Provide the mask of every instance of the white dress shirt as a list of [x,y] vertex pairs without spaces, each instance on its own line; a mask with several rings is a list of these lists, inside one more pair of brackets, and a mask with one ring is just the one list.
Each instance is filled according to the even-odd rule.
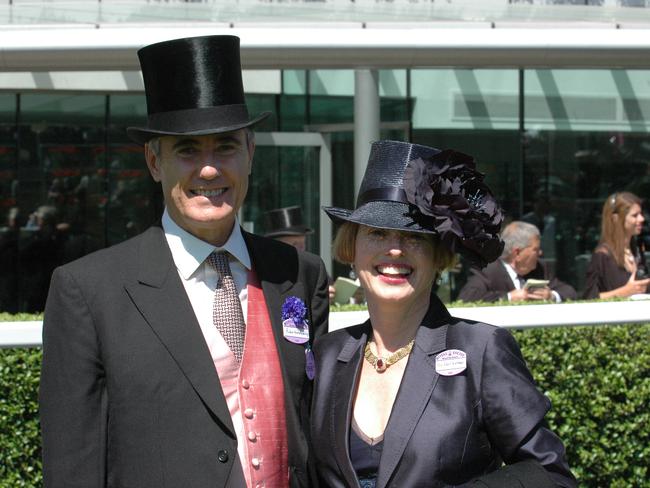
[[[522,284],[516,272],[512,266],[504,261],[501,262],[506,270],[512,281],[515,289],[522,289]],[[556,303],[560,303],[562,300],[559,294],[555,291],[551,289],[551,294],[553,299]],[[511,301],[511,295],[509,292],[507,295],[508,301]]]
[[206,262],[206,258],[214,251],[224,250],[230,253],[230,265],[232,274],[242,307],[245,322],[247,318],[247,273],[251,268],[251,260],[243,238],[238,220],[235,221],[232,233],[226,242],[222,247],[218,247],[201,240],[184,230],[173,221],[165,208],[162,220],[162,226],[178,272],[197,319],[210,349],[216,340],[224,341],[213,323],[213,304],[215,291],[218,280],[218,275],[216,270]]

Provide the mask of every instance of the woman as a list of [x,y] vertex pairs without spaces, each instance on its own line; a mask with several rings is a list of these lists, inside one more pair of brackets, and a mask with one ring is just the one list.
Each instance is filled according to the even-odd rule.
[[[315,344],[317,371],[312,411],[312,432],[316,469],[322,487],[365,487],[528,486],[577,486],[564,458],[564,447],[543,421],[550,403],[537,389],[511,334],[504,329],[451,317],[432,291],[437,272],[453,263],[457,250],[479,265],[496,259],[503,248],[497,234],[503,217],[470,156],[402,142],[382,141],[373,144],[355,211],[329,207],[325,210],[331,218],[343,223],[333,245],[337,259],[353,264],[365,291],[370,319],[366,323],[327,334]],[[469,482],[489,473],[480,485]],[[498,472],[502,462],[514,464]]]
[[618,192],[608,197],[603,206],[601,222],[601,236],[599,244],[592,255],[587,271],[584,298],[597,298],[628,297],[635,294],[649,293],[650,278],[648,279],[643,252],[636,246],[636,237],[640,234],[645,220],[642,211],[640,198],[630,192]]

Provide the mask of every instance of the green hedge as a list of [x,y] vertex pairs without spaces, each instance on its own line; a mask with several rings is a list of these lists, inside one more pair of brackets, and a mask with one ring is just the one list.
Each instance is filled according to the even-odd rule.
[[38,487],[42,485],[40,440],[37,397],[39,380],[41,355],[41,349],[29,348],[31,349],[0,349],[0,488]]
[[[571,465],[582,486],[598,488],[650,487],[650,323],[645,325],[533,329],[514,332],[532,371],[541,388],[552,399],[553,407],[548,417],[552,427],[564,441]],[[42,484],[37,409],[37,394],[40,357],[40,349],[0,349],[0,488],[37,487]],[[0,320],[9,318],[0,314]]]

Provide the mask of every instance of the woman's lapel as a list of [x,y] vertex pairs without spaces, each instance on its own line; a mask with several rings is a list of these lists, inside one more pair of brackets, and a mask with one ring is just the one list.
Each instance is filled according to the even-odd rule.
[[[438,316],[438,324],[433,324],[426,318],[417,333],[414,347],[409,357],[408,362],[391,414],[384,436],[384,445],[381,457],[377,483],[377,488],[383,488],[387,486],[397,467],[424,411],[427,407],[434,392],[439,376],[435,369],[435,355],[445,350],[449,316],[446,312],[442,317]],[[445,422],[442,412],[439,421]]]
[[330,421],[333,429],[332,436],[335,444],[332,448],[340,470],[347,482],[347,486],[354,487],[358,486],[357,478],[350,461],[349,450],[349,439],[353,400],[360,367],[363,356],[363,351],[370,329],[369,322],[366,322],[366,330],[358,337],[349,336],[342,348],[337,359],[337,371],[334,379],[333,392],[332,396],[334,400],[332,404]]

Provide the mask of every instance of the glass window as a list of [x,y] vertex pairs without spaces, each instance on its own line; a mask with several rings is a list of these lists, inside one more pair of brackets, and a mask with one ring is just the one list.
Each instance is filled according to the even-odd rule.
[[18,312],[19,294],[18,280],[20,275],[18,242],[21,228],[26,220],[25,211],[18,206],[17,152],[15,119],[16,115],[16,94],[0,94],[0,271],[0,311],[4,311],[14,313]]
[[109,99],[109,122],[108,141],[105,172],[108,190],[106,205],[106,217],[107,245],[115,244],[140,233],[160,218],[163,207],[161,186],[156,184],[151,177],[146,165],[143,148],[129,139],[126,133],[127,127],[141,127],[146,125],[146,103],[144,95],[127,94],[129,95],[112,95]]
[[580,292],[584,286],[585,272],[590,256],[599,239],[602,205],[609,194],[619,191],[630,191],[644,198],[650,193],[650,71],[632,70],[526,70],[525,75],[525,126],[527,130],[524,171],[524,216],[542,227],[542,245],[546,262],[555,267],[559,277],[573,284]]
[[281,207],[296,206],[301,207],[304,223],[316,232],[308,237],[306,244],[308,250],[315,253],[319,252],[319,226],[320,210],[319,175],[319,148],[299,146],[262,146],[258,144],[246,201],[243,210],[243,221],[248,228],[259,234],[263,235],[267,230],[264,225],[264,212]]
[[[518,129],[518,72],[514,70],[437,70],[424,69],[411,71],[411,92],[413,107],[412,142],[443,149],[448,148],[473,155],[477,162],[477,168],[486,175],[486,180],[510,219],[518,216],[521,203],[521,166],[520,137]],[[440,290],[441,295],[454,299],[465,282],[468,270],[464,267],[454,270],[448,277],[449,290]]]
[[104,142],[106,97],[100,95],[42,94],[25,94],[20,96],[20,111],[18,120],[17,205],[27,218],[19,236],[19,310],[30,312],[43,310],[51,273],[55,267],[105,246],[105,219],[104,208],[106,199],[105,180],[102,171],[105,166]]

